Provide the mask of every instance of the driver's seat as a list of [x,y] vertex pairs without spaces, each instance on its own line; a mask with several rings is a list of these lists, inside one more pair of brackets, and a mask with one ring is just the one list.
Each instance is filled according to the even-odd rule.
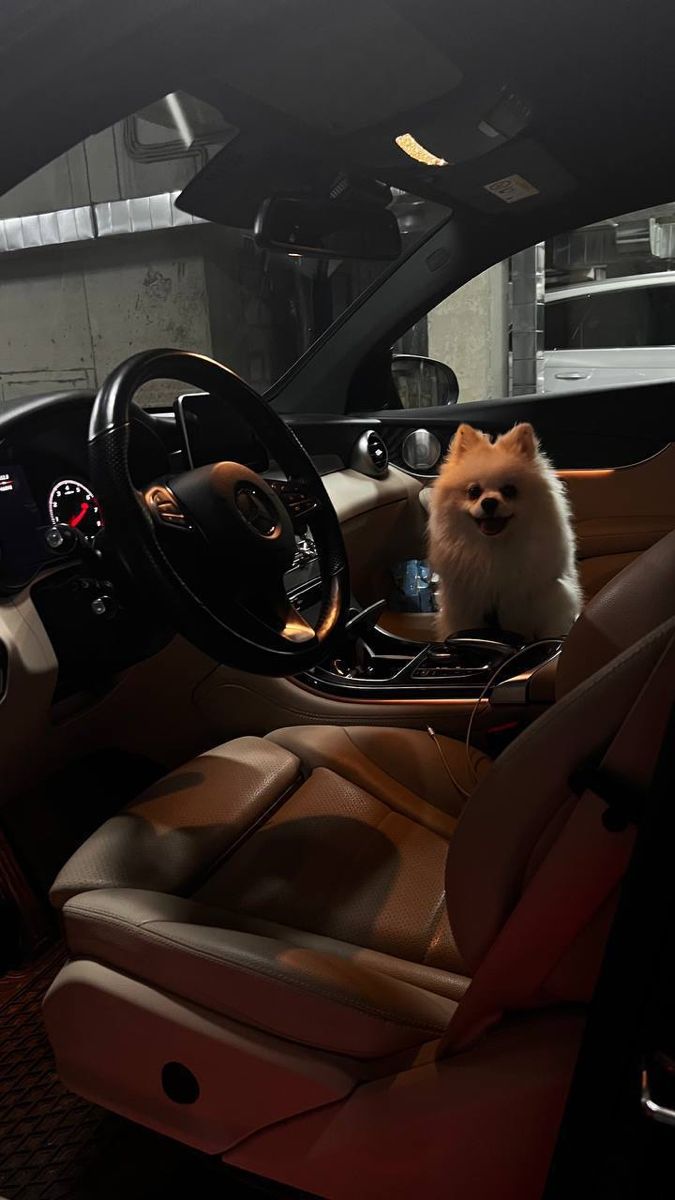
[[[465,1199],[539,1196],[583,1023],[577,1006],[590,999],[632,831],[611,832],[600,823],[604,805],[591,789],[570,784],[578,769],[597,764],[621,730],[620,761],[633,784],[649,781],[675,690],[675,535],[669,536],[595,600],[569,638],[560,672],[566,694],[492,765],[478,755],[473,764],[480,779],[461,816],[437,746],[421,731],[303,727],[228,743],[176,771],[96,832],[61,871],[52,893],[63,914],[70,958],[45,998],[45,1015],[60,1074],[66,1085],[96,1102],[229,1161],[328,1197],[445,1196],[450,1179]],[[577,684],[574,661],[599,668]]]

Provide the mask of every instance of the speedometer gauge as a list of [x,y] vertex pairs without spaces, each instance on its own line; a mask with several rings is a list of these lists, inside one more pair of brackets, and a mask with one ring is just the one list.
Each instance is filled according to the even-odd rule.
[[93,539],[105,527],[99,503],[90,488],[77,480],[64,480],[56,483],[50,492],[48,504],[50,520],[55,524],[64,524],[79,531],[86,539]]

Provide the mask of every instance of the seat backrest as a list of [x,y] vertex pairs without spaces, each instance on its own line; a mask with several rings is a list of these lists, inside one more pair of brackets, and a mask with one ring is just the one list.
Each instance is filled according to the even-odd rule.
[[669,618],[675,611],[675,531],[662,538],[616,575],[585,607],[566,639],[559,660],[556,678],[556,698],[564,696],[581,682]]
[[[675,616],[665,622],[573,690],[530,726],[495,763],[468,801],[448,850],[446,892],[451,926],[461,957],[473,975],[520,897],[537,866],[555,840],[578,800],[569,781],[575,772],[601,759],[668,644],[675,635]],[[675,704],[675,671],[672,676],[659,694],[659,703]],[[563,989],[565,1000],[586,1000],[583,987]]]

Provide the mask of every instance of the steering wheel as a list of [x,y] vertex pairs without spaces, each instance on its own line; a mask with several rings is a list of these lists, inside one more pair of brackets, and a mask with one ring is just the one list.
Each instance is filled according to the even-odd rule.
[[[162,349],[143,352],[126,360],[105,381],[94,402],[89,433],[89,458],[92,484],[101,501],[115,550],[187,639],[218,662],[259,674],[282,676],[308,670],[326,656],[344,624],[350,599],[347,560],[338,518],[313,462],[282,418],[236,374],[214,360],[195,353]],[[181,381],[223,399],[250,428],[285,475],[284,480],[265,479],[242,463],[223,461],[157,480],[140,492],[131,480],[128,458],[131,405],[140,386],[159,378]],[[282,582],[296,551],[295,531],[309,526],[315,541],[320,575],[320,608],[313,628],[290,602]]]

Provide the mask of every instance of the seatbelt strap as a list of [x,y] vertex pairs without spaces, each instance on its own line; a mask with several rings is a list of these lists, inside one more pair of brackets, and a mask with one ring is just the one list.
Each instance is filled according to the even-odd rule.
[[500,1019],[504,1012],[530,1007],[545,982],[580,933],[621,882],[632,853],[636,831],[626,820],[619,829],[606,825],[607,802],[590,786],[594,777],[621,781],[621,792],[640,802],[650,786],[675,698],[675,638],[671,638],[606,751],[598,771],[587,776],[587,784],[563,828],[539,866],[478,969],[449,1026],[439,1053],[456,1053]]

